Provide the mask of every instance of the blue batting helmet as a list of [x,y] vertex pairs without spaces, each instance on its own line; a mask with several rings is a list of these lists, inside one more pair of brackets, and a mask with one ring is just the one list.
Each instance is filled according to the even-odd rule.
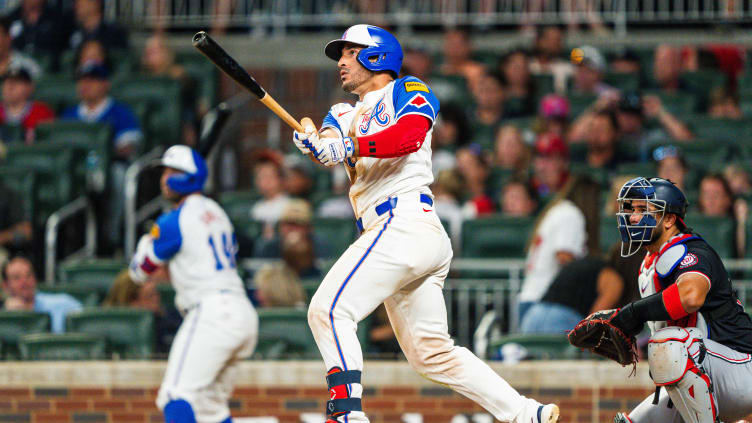
[[357,61],[367,69],[373,71],[389,71],[399,74],[403,58],[401,45],[394,35],[382,28],[373,25],[359,24],[347,29],[340,39],[330,41],[325,48],[326,56],[336,61],[340,60],[342,53],[342,49],[345,43],[351,43],[361,45],[365,47],[358,53]]
[[[683,193],[675,184],[668,180],[660,178],[647,179],[642,177],[638,177],[628,181],[622,186],[617,199],[619,210],[617,214],[617,221],[622,241],[621,255],[625,257],[635,254],[643,244],[652,242],[654,229],[662,220],[666,212],[677,215],[679,227],[685,227],[683,220],[687,209],[688,203]],[[645,211],[635,212],[632,202],[636,200],[645,201]],[[641,215],[640,221],[635,224],[631,224],[630,217],[635,214]]]
[[158,161],[158,165],[174,169],[183,173],[168,177],[167,182],[168,187],[174,191],[181,194],[188,194],[201,191],[208,176],[208,169],[206,163],[199,153],[187,146],[183,145],[175,145],[166,150],[162,158]]

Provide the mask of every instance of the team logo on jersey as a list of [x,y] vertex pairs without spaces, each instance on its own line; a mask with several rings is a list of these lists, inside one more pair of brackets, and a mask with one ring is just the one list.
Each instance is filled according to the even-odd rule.
[[424,105],[428,104],[428,102],[424,96],[420,94],[416,94],[407,104],[412,105],[419,108],[424,106]]
[[381,98],[373,108],[371,112],[363,114],[362,120],[359,126],[359,131],[361,135],[367,134],[370,128],[371,122],[375,121],[378,126],[384,127],[388,125],[390,121],[390,117],[386,110],[386,105]]
[[154,224],[151,228],[150,232],[150,236],[154,239],[158,239],[160,235],[160,230],[158,225]]
[[692,253],[686,253],[688,254],[684,257],[680,263],[679,268],[684,268],[692,266],[698,263],[699,260],[698,260],[697,256]]
[[429,92],[429,91],[426,85],[422,83],[414,81],[410,81],[412,82],[407,82],[404,84],[406,93],[407,92],[418,91]]

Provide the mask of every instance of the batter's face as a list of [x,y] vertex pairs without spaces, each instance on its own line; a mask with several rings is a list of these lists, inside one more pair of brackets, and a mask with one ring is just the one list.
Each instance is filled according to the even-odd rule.
[[163,170],[160,180],[160,188],[163,198],[169,201],[173,202],[177,201],[181,197],[178,193],[172,190],[167,184],[167,180],[170,176],[179,174],[183,173],[174,169],[165,167]]
[[373,72],[368,70],[360,64],[357,60],[358,53],[364,48],[356,44],[346,43],[342,50],[342,55],[338,62],[338,68],[343,90],[349,93],[359,94],[358,89],[373,76]]

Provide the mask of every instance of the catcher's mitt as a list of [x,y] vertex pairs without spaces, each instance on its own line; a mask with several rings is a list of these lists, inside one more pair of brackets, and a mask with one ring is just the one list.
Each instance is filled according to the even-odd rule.
[[627,335],[624,331],[611,322],[614,316],[618,313],[618,309],[595,312],[581,321],[568,334],[568,339],[571,344],[579,348],[587,349],[597,354],[618,362],[623,366],[636,364],[638,360],[635,337]]

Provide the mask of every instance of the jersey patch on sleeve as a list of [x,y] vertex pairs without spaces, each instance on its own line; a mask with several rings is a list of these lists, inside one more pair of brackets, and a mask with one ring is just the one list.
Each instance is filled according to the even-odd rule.
[[157,224],[159,228],[160,236],[154,239],[153,243],[154,253],[157,258],[164,261],[169,259],[179,251],[182,243],[182,236],[179,225],[179,218],[181,207],[161,216],[157,220]]
[[700,262],[698,258],[695,254],[691,253],[687,253],[685,257],[682,260],[679,265],[680,270],[681,269],[693,266]]
[[404,84],[406,93],[407,92],[418,91],[429,92],[429,91],[426,85],[420,82],[414,81],[409,81]]
[[160,229],[158,225],[156,224],[154,224],[151,229],[150,231],[150,235],[153,239],[157,240],[160,236]]

